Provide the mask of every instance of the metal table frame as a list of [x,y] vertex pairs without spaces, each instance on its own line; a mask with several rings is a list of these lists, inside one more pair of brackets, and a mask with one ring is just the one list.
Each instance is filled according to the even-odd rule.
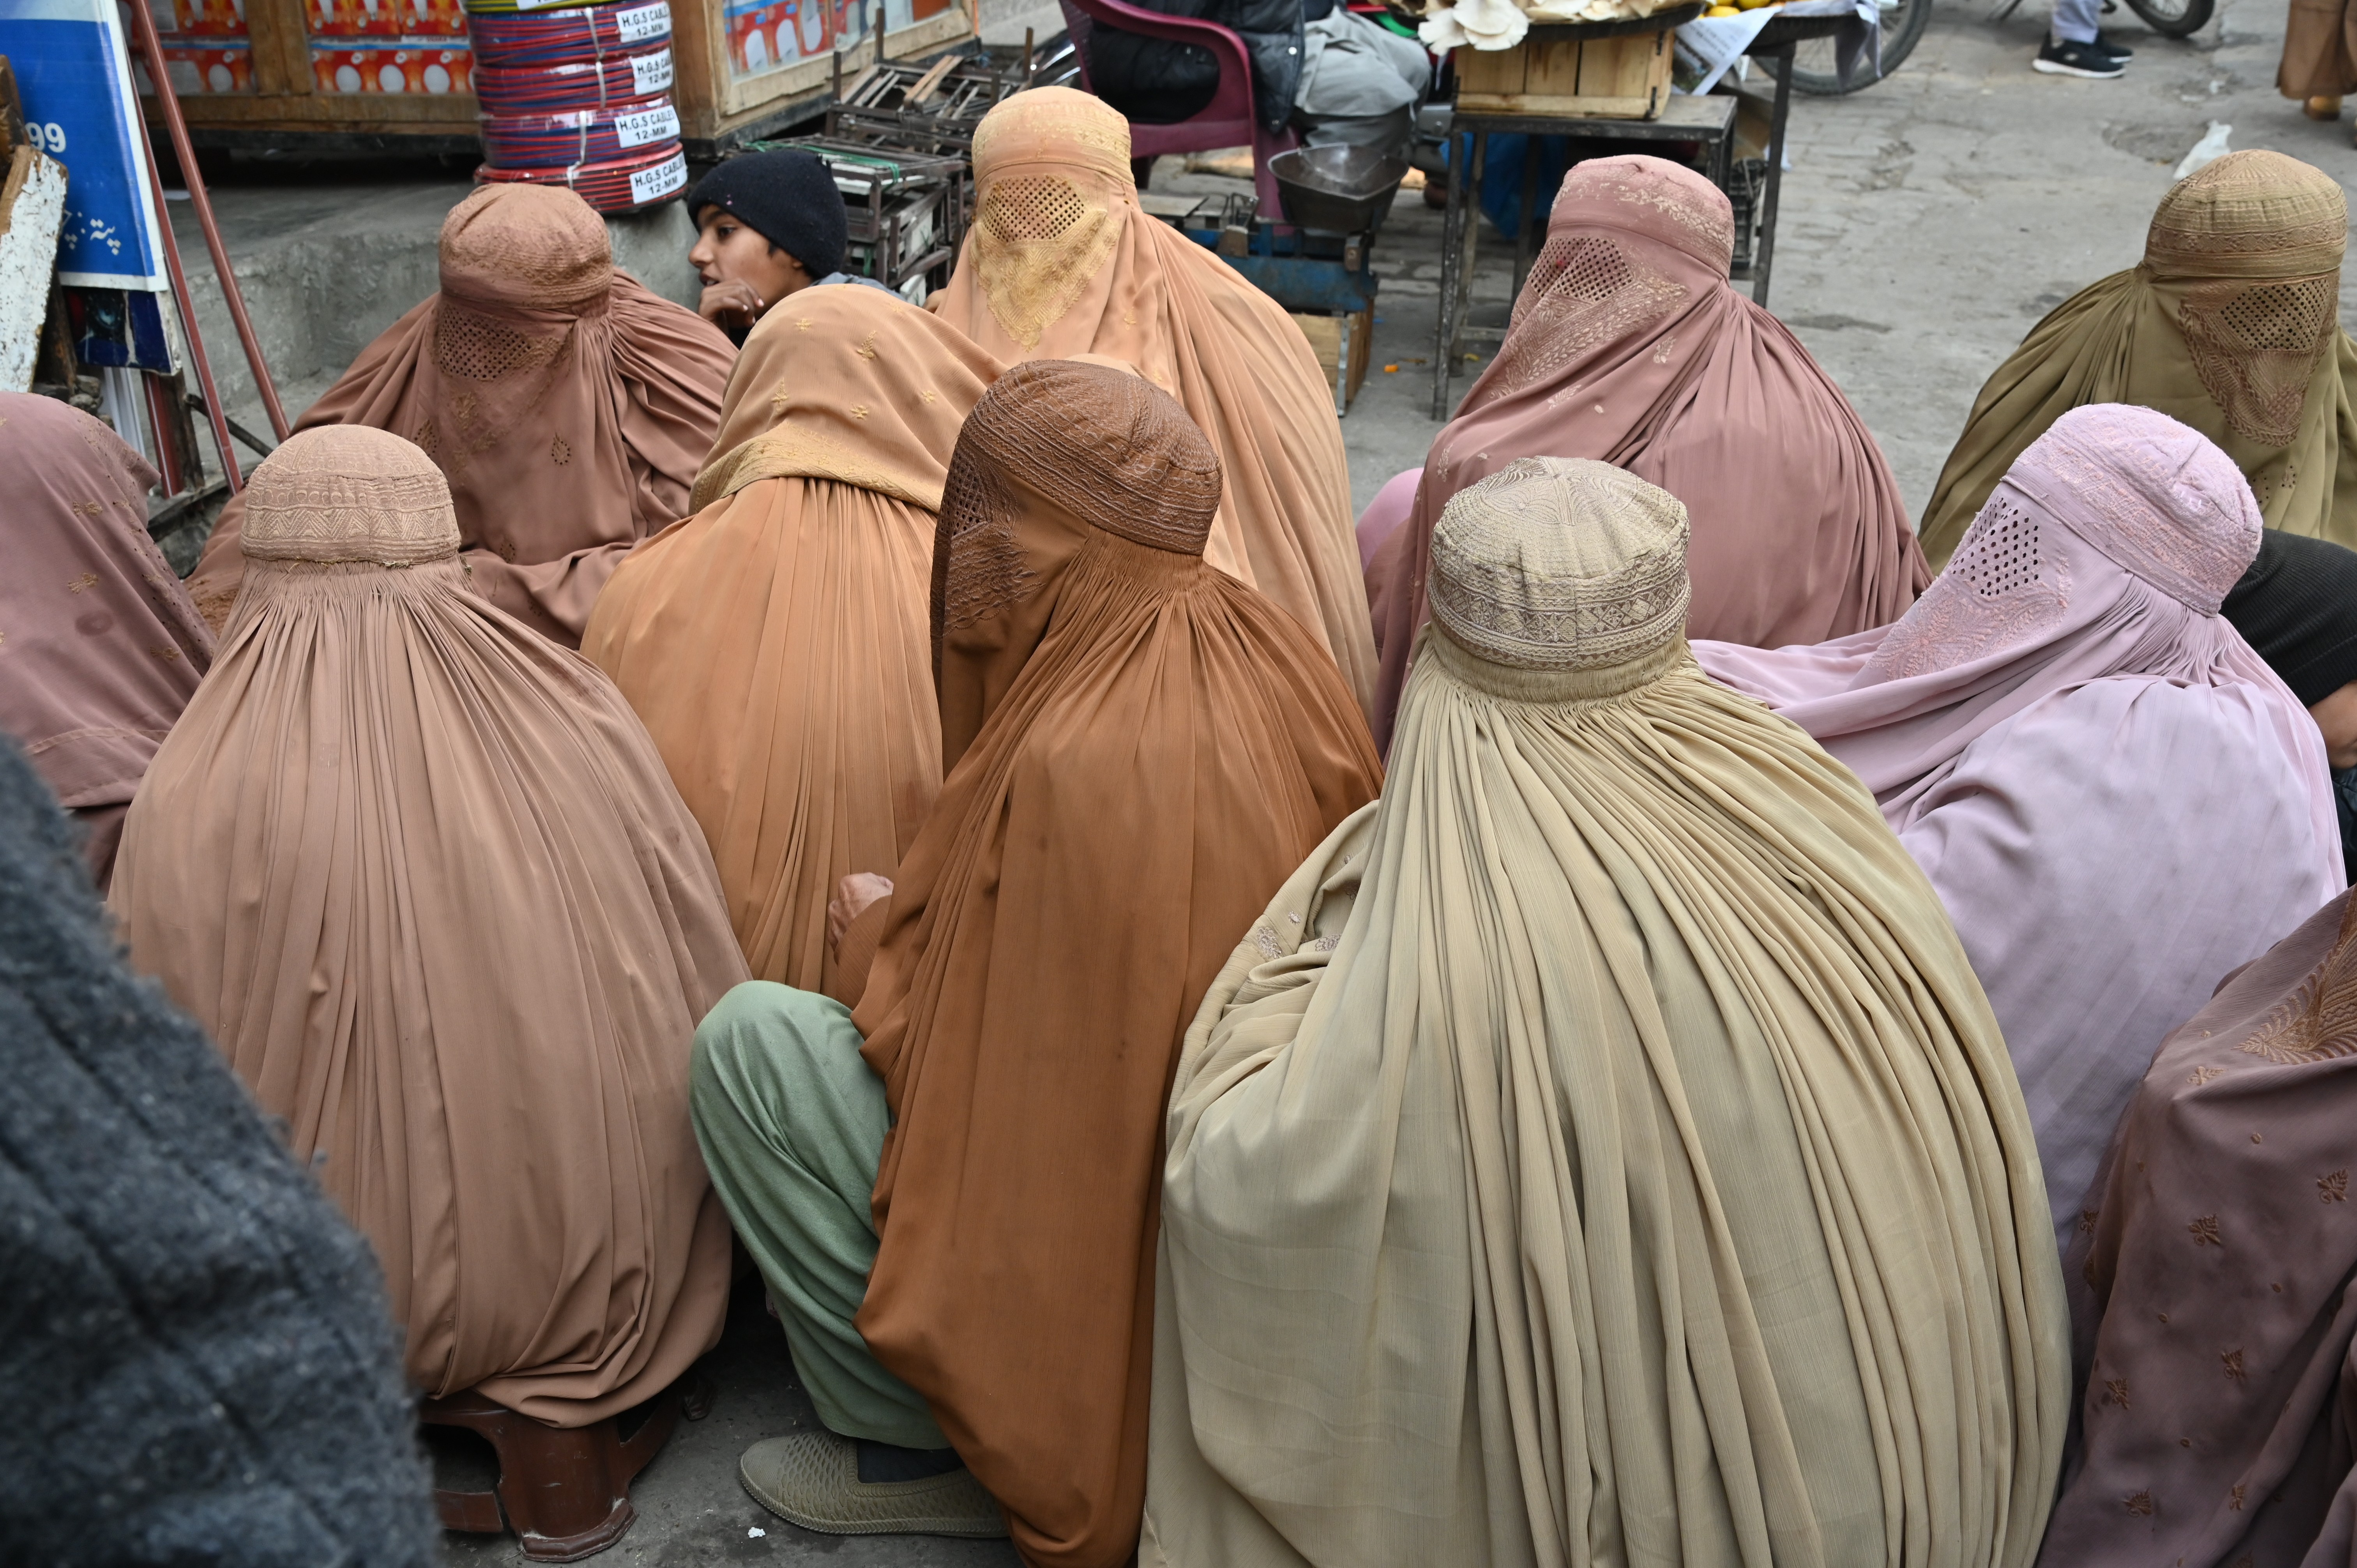
[[1770,62],[1770,72],[1775,82],[1758,236],[1751,266],[1752,300],[1765,309],[1768,302],[1795,51],[1798,42],[1833,36],[1851,19],[1838,16],[1792,18],[1781,16],[1768,23],[1746,52],[1750,57]]
[[[1447,418],[1449,381],[1469,338],[1489,341],[1503,336],[1499,329],[1469,328],[1466,323],[1480,226],[1475,199],[1484,169],[1488,136],[1496,133],[1571,136],[1636,143],[1705,143],[1709,148],[1705,172],[1722,190],[1729,184],[1737,105],[1733,96],[1671,96],[1661,118],[1647,120],[1460,113],[1451,118],[1451,146],[1460,133],[1471,134],[1471,151],[1461,178],[1452,168],[1444,221],[1439,307],[1434,362],[1432,418]],[[1517,239],[1513,283],[1517,292],[1535,251],[1535,226],[1524,221]],[[1525,214],[1534,207],[1538,159],[1525,160],[1523,196]],[[1774,187],[1770,186],[1766,213],[1772,221]]]

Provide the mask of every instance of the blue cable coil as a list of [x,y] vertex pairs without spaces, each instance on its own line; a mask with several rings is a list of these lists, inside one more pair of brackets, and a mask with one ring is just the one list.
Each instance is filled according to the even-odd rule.
[[486,162],[501,169],[561,167],[579,164],[601,164],[635,159],[659,148],[677,145],[681,133],[679,117],[669,98],[657,98],[615,107],[524,116],[484,115],[480,124]]
[[663,0],[501,16],[470,16],[468,27],[476,65],[500,69],[594,63],[668,44],[672,34],[670,9]]
[[673,57],[665,46],[647,52],[611,57],[599,60],[545,66],[491,67],[478,63],[473,70],[473,88],[484,114],[504,116],[543,114],[636,104],[667,92],[673,80]]
[[629,212],[676,197],[687,185],[684,155],[675,141],[631,157],[605,163],[589,163],[546,168],[500,168],[486,165],[476,172],[478,182],[530,183],[568,187],[593,208],[604,213]]

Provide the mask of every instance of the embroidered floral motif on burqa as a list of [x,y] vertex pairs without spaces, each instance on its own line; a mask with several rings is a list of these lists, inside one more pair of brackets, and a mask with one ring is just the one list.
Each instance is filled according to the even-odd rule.
[[2085,403],[2121,403],[2148,406],[2201,433],[2228,455],[2255,490],[2266,526],[2357,546],[2357,422],[2349,390],[2357,384],[2357,349],[2338,322],[2340,273],[2349,228],[2344,193],[2332,177],[2278,152],[2232,152],[2175,185],[2158,206],[2140,264],[2093,283],[2047,315],[1985,384],[1942,474],[1923,521],[1923,545],[1936,564],[1946,560],[2007,468],[2064,412]]
[[1506,340],[1435,442],[1405,521],[1393,527],[1367,567],[1382,659],[1374,728],[1385,740],[1426,603],[1427,538],[1451,497],[1520,457],[1544,456],[1606,460],[1675,494],[1691,514],[1694,634],[1770,647],[1844,635],[1897,619],[1929,577],[1887,463],[1848,401],[1782,324],[1727,285],[1734,224],[1727,197],[1693,171],[1654,157],[1623,156],[1583,161],[1566,176],[1549,219],[1548,237],[1514,306]]
[[1182,404],[1219,456],[1224,488],[1203,557],[1295,616],[1329,651],[1362,706],[1372,690],[1374,652],[1353,537],[1348,470],[1330,385],[1301,331],[1279,306],[1209,251],[1142,212],[1132,176],[1128,122],[1094,97],[1067,88],[1039,88],[993,108],[978,127],[973,145],[978,208],[955,274],[930,306],[1002,362],[1093,355],[1129,365]]
[[716,1340],[726,1308],[731,1241],[687,1120],[688,1051],[697,1020],[746,973],[708,850],[642,727],[604,674],[469,591],[444,473],[413,445],[367,426],[333,425],[296,434],[253,473],[241,543],[247,578],[213,669],[152,764],[127,822],[112,897],[134,961],[199,1022],[379,1255],[414,1387],[437,1398],[470,1389],[553,1426],[584,1426],[661,1393]]
[[1219,973],[1186,1036],[1169,1099],[1145,1568],[1427,1568],[1433,1564],[2021,1568],[2034,1553],[2062,1450],[2065,1311],[2030,1127],[1994,1019],[1937,898],[1853,776],[1797,729],[1705,678],[1687,651],[1684,509],[1664,491],[1596,460],[1521,458],[1455,497],[1433,531],[1433,596],[1381,800],[1339,827],[1278,892]]
[[[476,591],[544,634],[575,647],[601,586],[633,544],[690,511],[690,489],[714,440],[735,350],[718,329],[614,267],[606,222],[571,190],[525,185],[485,185],[452,209],[440,232],[440,290],[387,328],[297,422],[298,431],[347,423],[388,430],[423,448],[445,474],[454,501],[463,559]],[[225,624],[241,584],[242,501],[232,498],[188,585],[214,629]]]
[[2357,1207],[2350,1199],[2357,1155],[2348,1131],[2357,1112],[2357,896],[2342,894],[2228,981],[2210,1003],[2165,1040],[2120,1122],[2098,1178],[2080,1202],[2065,1275],[2072,1300],[2078,1395],[2074,1452],[2040,1562],[2054,1568],[2346,1564],[2357,1559],[2357,1472],[2352,1472],[2351,1434],[2357,1431],[2357,1320],[2349,1287],[2357,1265]]

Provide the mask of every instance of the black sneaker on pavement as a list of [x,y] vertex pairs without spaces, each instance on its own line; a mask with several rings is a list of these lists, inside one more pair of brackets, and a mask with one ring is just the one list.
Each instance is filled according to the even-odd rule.
[[2115,79],[2125,75],[2125,62],[2101,51],[2093,45],[2074,40],[2056,41],[2050,39],[2039,52],[2033,69],[2039,72],[2090,79]]
[[2117,60],[2125,61],[2133,58],[2135,50],[2099,32],[2093,47],[2097,50]]

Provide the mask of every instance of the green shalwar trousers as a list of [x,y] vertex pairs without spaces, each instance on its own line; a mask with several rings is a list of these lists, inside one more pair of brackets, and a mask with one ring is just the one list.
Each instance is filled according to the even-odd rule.
[[696,1029],[691,1075],[691,1114],[713,1184],[764,1280],[803,1382],[825,1427],[841,1435],[929,1451],[950,1447],[921,1396],[875,1359],[854,1324],[878,1246],[869,1203],[889,1122],[883,1085],[858,1053],[863,1043],[846,1008],[828,997],[757,980],[733,987]]

